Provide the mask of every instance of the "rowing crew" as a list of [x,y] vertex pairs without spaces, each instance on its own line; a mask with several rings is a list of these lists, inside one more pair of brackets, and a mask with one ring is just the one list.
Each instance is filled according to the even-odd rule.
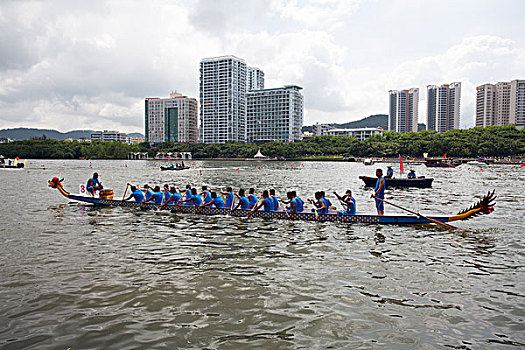
[[[256,211],[262,209],[264,211],[278,211],[280,207],[279,202],[274,189],[266,190],[262,192],[262,197],[258,201],[254,188],[250,188],[247,196],[244,189],[239,189],[237,193],[234,193],[231,187],[227,187],[218,193],[210,191],[207,186],[202,186],[202,190],[199,194],[197,188],[186,185],[185,191],[165,185],[161,191],[160,186],[155,186],[153,189],[147,184],[141,189],[137,186],[128,183],[132,191],[131,196],[122,200],[131,200],[132,198],[137,202],[160,204],[162,208],[171,203],[179,205],[202,207],[211,206],[218,208],[228,208],[232,210],[238,209]],[[289,191],[287,194],[287,200],[282,200],[283,204],[287,204],[284,209],[290,214],[303,212],[305,208],[303,200],[297,195],[296,191]],[[315,200],[307,199],[314,207],[311,211],[319,214],[323,214],[328,213],[328,210],[333,208],[329,199],[325,197],[325,191],[320,191],[315,193]],[[343,210],[337,213],[341,215],[355,215],[356,211],[356,203],[349,189],[344,196],[340,196],[334,191],[333,193],[339,200],[343,206]],[[234,208],[234,197],[240,199]]]

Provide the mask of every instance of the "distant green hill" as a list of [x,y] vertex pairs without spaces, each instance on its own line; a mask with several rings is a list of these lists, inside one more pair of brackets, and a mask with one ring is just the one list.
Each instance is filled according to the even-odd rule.
[[[11,129],[4,129],[0,130],[0,137],[4,137],[9,138],[15,140],[29,140],[33,138],[42,138],[44,135],[46,139],[64,140],[68,139],[91,138],[91,133],[95,130],[74,130],[67,132],[63,133],[59,131],[55,130],[47,129],[25,128],[15,128]],[[143,137],[143,135],[139,133],[133,133],[129,136],[139,136]]]
[[[364,118],[360,120],[341,124],[334,123],[330,124],[335,128],[343,129],[348,128],[348,129],[353,128],[379,127],[385,129],[383,130],[388,130],[388,115],[384,114],[378,114],[376,115],[372,115],[368,117]],[[313,126],[303,126],[302,132],[306,132],[304,131],[313,132]],[[418,123],[418,131],[425,130],[426,128],[425,123]]]

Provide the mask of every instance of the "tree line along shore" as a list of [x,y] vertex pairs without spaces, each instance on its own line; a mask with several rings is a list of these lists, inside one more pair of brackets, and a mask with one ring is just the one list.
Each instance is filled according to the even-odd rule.
[[429,131],[402,133],[387,131],[382,135],[376,135],[362,141],[350,137],[318,136],[287,144],[280,142],[269,142],[254,144],[235,143],[217,144],[188,144],[168,143],[152,146],[145,142],[134,146],[119,142],[87,142],[47,140],[34,140],[16,141],[0,144],[0,155],[11,158],[18,157],[24,159],[127,159],[130,152],[147,152],[151,158],[159,152],[191,152],[195,159],[240,158],[251,158],[260,150],[265,156],[290,159],[360,157],[395,157],[399,155],[420,158],[426,153],[429,157],[446,155],[450,157],[472,158],[479,157],[504,157],[525,155],[525,129],[518,129],[514,126],[491,126],[483,128],[458,129],[440,133]]

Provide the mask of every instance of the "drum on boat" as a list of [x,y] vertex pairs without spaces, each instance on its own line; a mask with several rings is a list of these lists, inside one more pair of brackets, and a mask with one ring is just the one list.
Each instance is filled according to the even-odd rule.
[[109,199],[113,199],[113,190],[111,189],[103,189],[99,191],[99,196],[100,198]]

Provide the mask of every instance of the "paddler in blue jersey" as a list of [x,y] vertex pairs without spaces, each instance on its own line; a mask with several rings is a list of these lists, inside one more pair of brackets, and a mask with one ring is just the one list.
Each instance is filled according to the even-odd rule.
[[162,191],[164,194],[163,204],[164,203],[166,203],[171,198],[171,194],[170,189],[168,184],[165,184]]
[[294,195],[294,191],[289,191],[291,192],[287,192],[287,197],[289,200],[289,204],[290,205],[285,208],[287,212],[293,214],[297,212],[303,212],[302,203],[297,201],[300,200],[299,198]]
[[231,187],[227,187],[226,190],[226,192],[222,192],[220,193],[224,196],[226,196],[225,201],[225,206],[231,208],[232,208],[232,204],[234,199],[234,195]]
[[248,199],[249,201],[249,209],[253,209],[253,208],[257,203],[258,200],[255,194],[255,190],[254,188],[250,188],[249,191]]
[[338,211],[338,214],[343,215],[355,215],[356,213],[356,205],[355,200],[352,196],[352,194],[351,190],[347,190],[345,195],[342,197],[338,195],[334,190],[334,194],[340,201],[343,206],[343,211]]
[[144,192],[145,200],[149,200],[153,194],[155,192],[153,192],[148,184],[145,184],[142,191]]
[[324,191],[320,191],[321,198],[322,202],[323,200],[327,209],[327,211],[329,210],[332,205],[330,200],[329,199],[325,197],[325,193]]
[[291,191],[296,204],[297,210],[295,211],[300,212],[302,212],[304,209],[304,203],[300,197],[298,197],[296,191]]
[[262,195],[263,199],[251,210],[254,211],[258,211],[261,207],[265,206],[264,207],[263,211],[273,211],[274,203],[272,199],[270,198],[269,197],[269,192],[266,190],[265,189],[262,193]]
[[394,174],[393,170],[391,166],[387,166],[387,172],[385,178],[393,178]]
[[92,177],[88,179],[86,187],[86,190],[93,196],[95,195],[96,191],[103,189],[103,185],[102,184],[99,180],[98,174],[99,173],[95,172]]
[[224,200],[223,200],[221,196],[218,196],[216,192],[211,192],[211,201],[207,202],[205,202],[201,205],[206,206],[210,206],[212,205],[216,207],[217,208],[224,208],[225,206]]
[[385,185],[385,181],[383,177],[383,173],[381,169],[376,169],[376,175],[378,179],[376,183],[375,190],[375,191],[371,196],[371,198],[375,198],[375,202],[378,214],[379,215],[384,215],[384,202],[381,200],[384,199]]
[[317,192],[316,191],[315,196],[316,201],[312,200],[313,199],[308,199],[309,202],[313,204],[315,208],[311,211],[316,212],[319,214],[323,214],[327,213],[328,209],[324,200],[322,200],[321,192]]
[[240,206],[242,210],[248,210],[249,208],[249,202],[248,198],[246,198],[244,189],[239,189],[238,193],[234,195],[236,195],[238,199],[239,197],[239,202],[235,207],[233,210],[235,210],[239,208],[239,206]]
[[155,186],[153,193],[149,198],[150,199],[147,199],[143,202],[146,203],[152,201],[153,201],[154,204],[162,204],[163,198],[163,193],[160,188],[160,186]]
[[410,171],[407,176],[408,179],[416,179],[416,174],[414,170],[410,170]]
[[191,197],[183,201],[180,202],[183,203],[189,203],[189,205],[193,205],[197,207],[201,206],[203,202],[201,196],[197,193],[197,189],[196,188],[192,188],[191,191]]
[[[186,206],[190,206],[192,205],[188,200],[193,197],[191,192],[192,188],[190,184],[187,185],[186,186],[186,190],[184,191],[185,195],[185,200],[180,202],[185,202],[182,204]],[[177,188],[182,197],[183,191],[180,190],[180,189],[181,188]]]
[[130,200],[132,198],[136,199],[135,200],[135,202],[142,202],[144,199],[144,195],[142,191],[138,188],[135,186],[128,183],[131,187],[130,186],[132,194],[127,198],[123,200],[127,201]]
[[270,198],[273,202],[273,210],[276,211],[279,209],[279,202],[276,195],[275,189],[270,189],[269,193],[270,197]]
[[170,190],[170,195],[169,199],[164,201],[160,208],[162,209],[163,208],[170,203],[172,203],[176,205],[179,205],[179,203],[182,198],[181,194],[177,191],[175,187],[171,187]]
[[211,192],[208,190],[207,186],[202,186],[202,192],[200,194],[202,197],[204,202],[211,202],[212,200],[211,196]]

